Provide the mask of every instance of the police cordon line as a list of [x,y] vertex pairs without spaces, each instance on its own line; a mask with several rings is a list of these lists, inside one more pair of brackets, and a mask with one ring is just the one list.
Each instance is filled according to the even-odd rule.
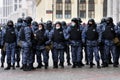
[[[64,68],[65,61],[64,57],[66,53],[66,57],[67,65],[70,66],[72,65],[72,68],[81,68],[85,66],[85,65],[82,61],[84,56],[85,58],[86,65],[89,65],[92,69],[95,64],[94,65],[93,60],[95,57],[96,64],[98,69],[108,67],[111,63],[115,68],[119,66],[120,43],[120,22],[118,22],[116,26],[113,22],[113,21],[112,17],[109,17],[101,19],[101,23],[97,25],[94,19],[89,19],[87,24],[83,23],[82,25],[82,21],[81,18],[74,18],[72,19],[70,24],[68,24],[64,21],[60,22],[59,21],[54,24],[49,20],[45,23],[36,23],[38,22],[31,20],[33,19],[29,16],[24,19],[20,18],[18,18],[17,23],[15,23],[11,20],[8,21],[6,25],[2,26],[0,29],[0,38],[1,58],[1,67],[5,70],[16,69],[16,67],[19,68],[24,71],[29,71],[42,68],[43,67],[48,70],[49,64],[49,56],[52,56],[53,66],[54,69],[60,68],[58,67]],[[7,67],[4,68],[5,59],[5,55],[7,57],[6,59],[7,63]],[[38,64],[36,68],[33,65],[35,61],[35,58]],[[22,66],[20,68],[20,61],[22,62]],[[49,55],[49,54],[51,50],[52,55]],[[22,55],[22,59],[21,60],[20,55]],[[85,56],[82,55],[86,54],[85,55]],[[35,57],[36,54],[36,59]]]

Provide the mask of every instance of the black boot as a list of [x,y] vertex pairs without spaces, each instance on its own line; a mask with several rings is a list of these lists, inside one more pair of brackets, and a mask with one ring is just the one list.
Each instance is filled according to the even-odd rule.
[[108,67],[108,63],[105,62],[104,61],[102,66],[103,68]]
[[27,64],[23,64],[23,71],[27,71]]
[[60,64],[61,68],[64,68],[64,62],[60,62],[61,66]]
[[113,65],[113,67],[117,68],[118,67],[118,63],[116,61]]
[[48,63],[45,63],[45,69],[48,69]]
[[84,66],[83,62],[81,61],[80,60],[80,65],[83,66]]
[[54,62],[54,67],[53,68],[57,69],[58,67],[58,62]]
[[68,66],[71,66],[72,64],[71,65],[70,60],[68,60],[67,63]]
[[12,69],[15,70],[15,63],[13,63]]
[[11,67],[11,63],[8,63],[7,67],[3,70],[10,70]]
[[100,65],[99,60],[97,63],[97,68],[100,69],[101,68]]
[[37,67],[37,69],[40,69],[42,66],[40,62]]
[[72,68],[76,68],[76,63],[74,61],[73,64]]
[[31,65],[29,65],[31,64],[27,65],[27,71],[31,71],[32,69]]
[[78,68],[81,68],[82,66],[81,62],[78,62],[77,64]]
[[4,63],[1,63],[1,68],[5,67],[4,66]]
[[94,63],[90,62],[90,68],[93,68],[93,64]]
[[17,62],[17,66],[15,67],[19,68],[20,66],[19,62]]
[[53,62],[53,68],[55,68],[55,62]]
[[35,70],[37,68],[34,68],[33,64],[30,64],[30,66],[31,70]]

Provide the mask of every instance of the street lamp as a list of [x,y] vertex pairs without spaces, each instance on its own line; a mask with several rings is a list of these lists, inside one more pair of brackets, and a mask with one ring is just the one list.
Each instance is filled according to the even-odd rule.
[[77,0],[77,17],[79,17],[79,0]]
[[54,0],[52,0],[52,23],[54,19]]

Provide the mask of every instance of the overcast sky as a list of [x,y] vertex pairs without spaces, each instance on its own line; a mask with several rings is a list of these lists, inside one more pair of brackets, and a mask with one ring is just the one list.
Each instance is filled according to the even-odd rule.
[[2,5],[2,1],[4,0],[0,0],[0,8]]

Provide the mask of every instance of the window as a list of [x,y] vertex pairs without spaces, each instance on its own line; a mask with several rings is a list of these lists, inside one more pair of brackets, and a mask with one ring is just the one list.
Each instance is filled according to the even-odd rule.
[[17,4],[15,4],[14,7],[14,11],[18,10],[17,9]]
[[84,18],[86,18],[86,0],[80,0],[79,3],[79,17]]
[[22,0],[19,0],[20,3]]
[[63,18],[63,5],[62,0],[56,0],[56,18]]
[[19,5],[19,8],[21,8],[21,5]]
[[71,0],[65,0],[65,18],[71,18]]
[[106,17],[107,15],[107,0],[104,0],[103,5],[103,17]]
[[14,0],[15,3],[17,3],[17,0]]
[[94,0],[89,0],[88,5],[88,17],[91,18],[95,18],[95,4]]

